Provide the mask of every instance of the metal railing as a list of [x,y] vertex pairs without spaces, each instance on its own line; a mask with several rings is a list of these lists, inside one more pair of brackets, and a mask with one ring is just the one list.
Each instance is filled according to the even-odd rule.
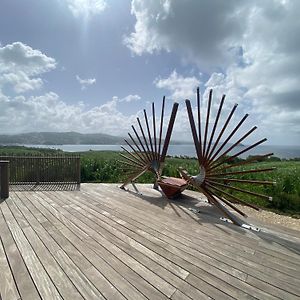
[[9,180],[9,184],[12,190],[72,190],[80,188],[80,156],[76,155],[33,156],[27,155],[25,156],[0,156],[0,160],[9,161],[10,169]]

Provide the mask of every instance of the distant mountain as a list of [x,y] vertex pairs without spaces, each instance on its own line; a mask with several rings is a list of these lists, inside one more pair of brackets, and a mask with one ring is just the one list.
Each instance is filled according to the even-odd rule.
[[[108,134],[97,133],[93,134],[83,134],[76,132],[33,132],[31,133],[27,133],[11,135],[0,135],[0,145],[14,144],[29,145],[93,145],[119,145],[124,144],[124,137],[108,135]],[[186,142],[181,142],[172,140],[170,144],[186,144]]]
[[114,136],[109,135],[100,133],[94,134],[83,134],[75,132],[31,132],[33,133],[28,133],[12,135],[0,135],[0,144],[23,144],[27,145],[31,144],[42,145],[57,145],[68,144],[72,145],[79,144],[101,145],[118,144],[122,144],[124,139],[122,137]]

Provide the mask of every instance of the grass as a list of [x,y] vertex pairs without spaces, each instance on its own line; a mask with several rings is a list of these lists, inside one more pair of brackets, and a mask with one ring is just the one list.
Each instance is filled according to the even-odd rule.
[[[268,195],[272,197],[274,201],[269,201],[229,189],[227,191],[240,198],[263,208],[300,218],[300,160],[281,160],[277,158],[272,158],[271,160],[254,163],[243,167],[243,169],[248,168],[265,168],[276,167],[276,171],[267,172],[242,175],[241,179],[250,179],[272,181],[276,181],[276,185],[272,186],[250,185],[234,185],[245,188],[257,193]],[[119,152],[113,151],[90,151],[79,153],[81,156],[81,178],[82,182],[104,182],[111,183],[125,181],[126,175],[119,161],[120,157]],[[197,174],[198,164],[196,159],[181,157],[167,157],[162,175],[178,177],[178,167],[186,168],[190,174]],[[0,147],[0,155],[6,154],[11,155],[48,155],[63,154],[64,152],[60,150],[17,147]],[[143,183],[153,182],[154,179],[152,173],[146,173],[138,179],[138,182]]]

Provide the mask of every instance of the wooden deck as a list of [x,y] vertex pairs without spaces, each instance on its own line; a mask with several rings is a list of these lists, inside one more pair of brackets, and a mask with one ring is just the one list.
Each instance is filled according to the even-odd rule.
[[[199,198],[200,194],[187,191],[182,200],[169,201],[147,185],[139,186],[144,195],[140,195],[121,190],[114,184],[83,184],[80,191],[58,191],[12,192],[10,198],[0,204],[0,292],[3,299],[126,299],[300,299],[300,232],[258,224],[262,228],[261,232],[250,231],[219,220],[218,213]],[[201,213],[196,213],[188,208],[199,208]]]

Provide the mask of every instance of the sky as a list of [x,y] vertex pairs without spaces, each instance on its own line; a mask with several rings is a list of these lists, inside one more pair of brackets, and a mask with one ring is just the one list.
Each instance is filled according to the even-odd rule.
[[224,122],[233,105],[238,102],[238,108],[230,125],[232,129],[245,114],[250,113],[246,123],[241,127],[240,136],[256,124],[258,128],[245,143],[252,143],[266,136],[270,145],[300,145],[300,1],[278,0],[159,0],[25,0],[0,0],[0,134],[9,134],[40,131],[75,131],[83,133],[103,133],[124,136],[136,122],[137,117],[142,117],[142,111],[145,107],[150,115],[151,103],[155,102],[156,110],[160,111],[163,95],[167,98],[166,121],[174,101],[180,103],[172,138],[179,140],[192,140],[184,99],[190,99],[196,113],[195,90],[200,86],[202,111],[204,115],[209,90],[213,89],[213,99],[212,112],[214,117],[222,95],[227,94],[220,123]]

